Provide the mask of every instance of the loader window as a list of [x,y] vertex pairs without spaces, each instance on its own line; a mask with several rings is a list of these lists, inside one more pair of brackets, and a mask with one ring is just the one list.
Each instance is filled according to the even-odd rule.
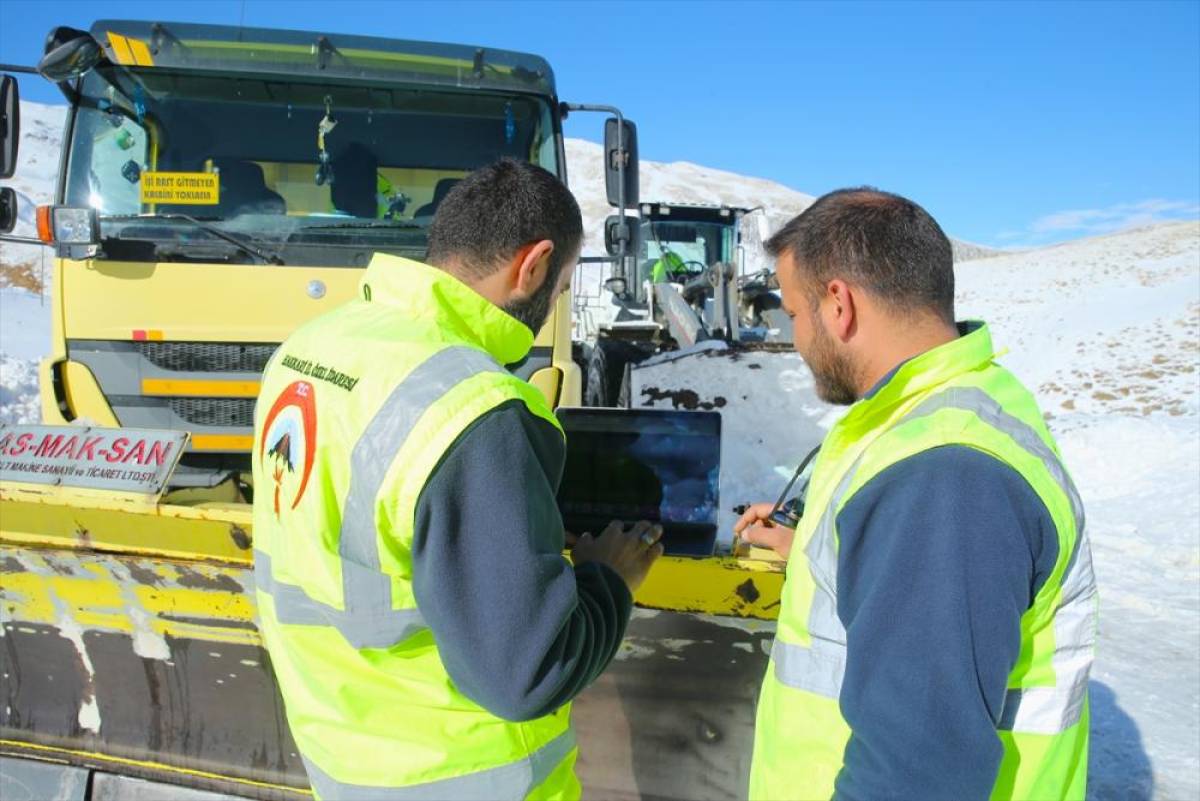
[[648,278],[654,263],[667,251],[673,252],[687,264],[689,271],[694,272],[718,262],[731,260],[732,226],[702,222],[646,220],[642,223],[641,232],[642,251],[640,261],[641,280]]
[[321,247],[323,261],[339,261],[332,248],[387,250],[423,257],[427,228],[442,197],[471,170],[505,156],[527,160],[560,174],[553,108],[548,99],[532,96],[417,88],[334,85],[312,82],[181,72],[168,69],[104,67],[87,74],[69,148],[65,203],[91,206],[100,211],[102,238],[118,237],[125,226],[136,225],[139,238],[156,229],[172,242],[172,253],[197,234],[194,227],[181,237],[168,225],[149,224],[172,214],[187,214],[279,248]]

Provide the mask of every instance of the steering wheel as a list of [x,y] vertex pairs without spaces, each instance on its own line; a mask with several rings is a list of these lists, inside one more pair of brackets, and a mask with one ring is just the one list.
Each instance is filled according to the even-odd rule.
[[697,260],[686,260],[680,265],[684,270],[680,270],[690,276],[695,276],[701,274],[707,269],[707,265]]

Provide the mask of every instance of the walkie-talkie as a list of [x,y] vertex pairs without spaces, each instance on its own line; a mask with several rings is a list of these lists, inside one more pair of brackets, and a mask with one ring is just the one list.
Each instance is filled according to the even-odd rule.
[[[784,488],[773,507],[768,519],[776,524],[790,528],[796,528],[803,514],[804,504],[800,493],[789,501],[788,495],[792,488],[819,451],[819,444],[807,454]],[[734,507],[733,512],[739,515],[743,514],[750,506],[744,504]]]

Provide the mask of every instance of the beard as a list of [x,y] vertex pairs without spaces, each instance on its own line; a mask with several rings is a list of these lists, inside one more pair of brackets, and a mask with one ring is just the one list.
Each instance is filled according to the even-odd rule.
[[553,280],[548,276],[542,285],[528,298],[507,303],[501,308],[509,315],[529,328],[536,336],[544,325],[549,316],[554,299],[553,295],[557,279]]
[[824,329],[814,315],[813,324],[814,336],[808,353],[802,355],[813,374],[818,397],[827,403],[844,406],[852,404],[858,400],[856,388],[856,370],[849,360],[839,354],[834,345],[833,339]]

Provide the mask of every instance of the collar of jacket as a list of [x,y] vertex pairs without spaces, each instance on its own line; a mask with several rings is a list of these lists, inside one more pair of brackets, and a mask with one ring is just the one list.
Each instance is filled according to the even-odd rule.
[[995,354],[987,325],[981,321],[958,322],[959,337],[910,359],[900,365],[882,385],[874,389],[870,395],[854,404],[839,424],[840,427],[867,425],[878,414],[885,414],[909,397],[970,371],[984,367],[991,363]]
[[440,269],[412,260],[388,254],[374,254],[360,284],[360,296],[371,302],[383,303],[395,308],[407,317],[436,325],[441,330],[453,330],[456,335],[485,350],[502,366],[521,361],[530,352],[535,334],[526,326],[480,295],[460,280]]

